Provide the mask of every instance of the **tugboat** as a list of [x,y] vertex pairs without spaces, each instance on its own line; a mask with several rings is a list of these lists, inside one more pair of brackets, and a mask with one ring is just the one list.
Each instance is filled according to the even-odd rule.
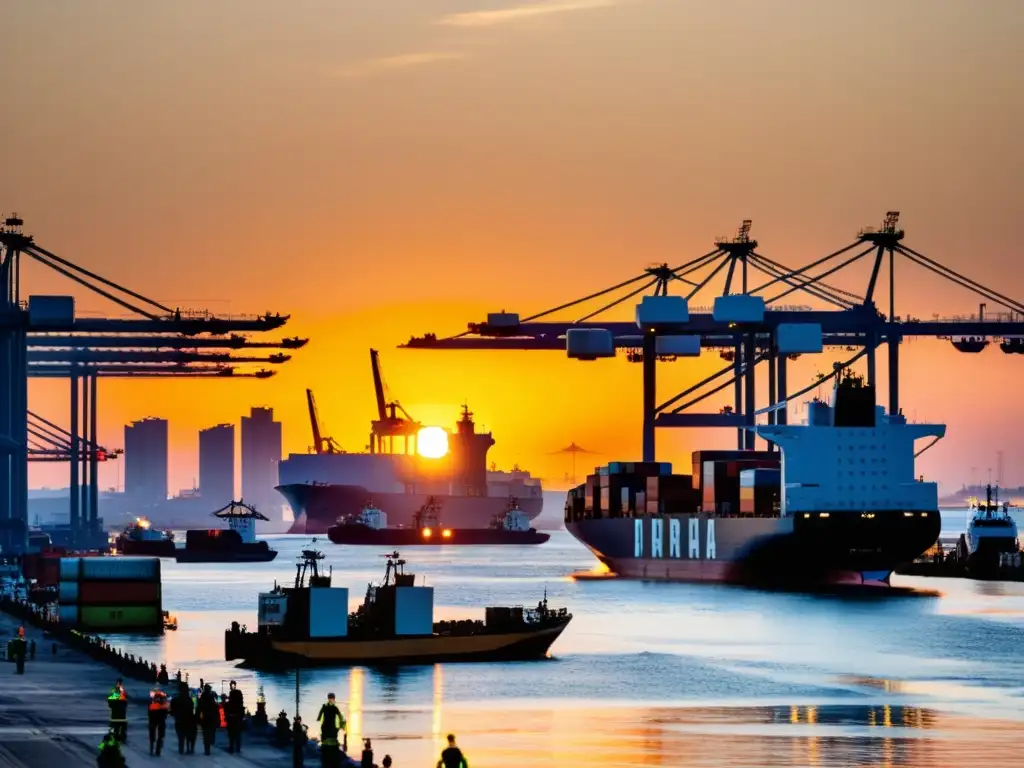
[[133,523],[125,528],[123,532],[114,540],[114,547],[117,554],[128,555],[137,555],[163,557],[174,557],[176,549],[172,532],[152,528],[150,521],[144,517],[137,517]]
[[439,522],[441,506],[435,497],[429,497],[427,502],[414,516],[415,528],[387,528],[387,515],[371,503],[366,504],[359,515],[341,518],[336,525],[328,529],[328,537],[334,544],[399,546],[420,545],[505,545],[509,544],[530,545],[545,543],[551,536],[531,527],[529,516],[522,510],[514,497],[510,498],[507,511],[494,517],[488,528],[459,529],[443,527]]
[[966,563],[968,572],[975,573],[991,570],[998,567],[1001,553],[1015,553],[1019,551],[1017,524],[1009,514],[1010,503],[1005,501],[1000,506],[997,487],[993,501],[993,487],[989,484],[986,489],[986,502],[980,502],[973,498],[970,505],[971,516],[964,541],[961,546],[966,545]]
[[266,517],[251,506],[239,501],[233,501],[212,515],[228,522],[228,529],[187,530],[185,547],[177,550],[174,555],[177,561],[181,563],[238,562],[270,562],[279,554],[264,541],[257,541],[255,535],[255,524],[257,520],[268,521]]
[[293,587],[278,587],[259,596],[258,629],[252,633],[235,621],[225,633],[225,657],[227,661],[242,660],[244,666],[259,669],[285,669],[303,666],[391,666],[463,661],[511,661],[543,658],[573,617],[565,608],[549,609],[546,594],[535,610],[521,607],[486,607],[484,621],[433,621],[433,588],[415,585],[415,576],[406,572],[398,551],[385,555],[387,563],[383,582],[368,585],[363,603],[354,613],[348,614],[348,589],[331,587],[331,573],[323,573],[318,566],[325,556],[314,549],[302,552]]

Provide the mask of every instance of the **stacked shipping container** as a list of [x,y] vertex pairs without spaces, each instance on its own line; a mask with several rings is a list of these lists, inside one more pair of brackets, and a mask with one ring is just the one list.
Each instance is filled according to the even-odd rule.
[[118,557],[78,558],[61,558],[58,614],[60,621],[86,631],[113,632],[140,632],[161,631],[163,626],[160,559],[147,557]]

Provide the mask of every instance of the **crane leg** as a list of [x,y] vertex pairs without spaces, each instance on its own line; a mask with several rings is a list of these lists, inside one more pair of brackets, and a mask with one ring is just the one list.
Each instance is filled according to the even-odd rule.
[[655,462],[655,440],[656,392],[656,335],[650,331],[644,334],[643,347],[643,462]]

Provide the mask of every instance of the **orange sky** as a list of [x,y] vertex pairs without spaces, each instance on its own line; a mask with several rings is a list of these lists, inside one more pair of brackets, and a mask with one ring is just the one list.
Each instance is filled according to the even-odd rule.
[[[6,4],[0,75],[6,118],[0,122],[0,211],[19,211],[40,245],[167,303],[222,311],[292,313],[295,331],[314,339],[275,379],[262,382],[103,382],[100,441],[120,446],[124,421],[156,413],[172,418],[172,488],[191,484],[197,428],[238,418],[250,404],[272,404],[284,419],[286,448],[303,451],[309,443],[303,389],[313,386],[329,429],[348,448],[363,446],[373,404],[366,349],[378,346],[392,391],[421,421],[449,423],[465,397],[498,440],[492,456],[503,465],[518,461],[545,477],[560,478],[570,463],[543,454],[573,440],[613,458],[633,458],[639,449],[639,370],[621,361],[574,365],[557,354],[426,353],[391,349],[413,333],[461,331],[466,321],[502,307],[530,312],[628,277],[650,262],[692,259],[749,216],[764,253],[794,266],[835,249],[891,208],[901,209],[910,245],[1010,295],[1024,297],[1018,259],[1024,124],[1024,7],[1008,0],[904,0],[900,2],[561,0],[532,4],[501,0],[291,0],[177,0],[173,4],[104,0],[83,4],[12,0]],[[1021,361],[994,351],[966,360],[936,342],[907,345],[903,402],[906,413],[947,420],[950,435],[920,466],[947,483],[961,482],[1005,449],[1008,479],[1024,480],[1024,448],[1015,407]],[[899,273],[900,313],[949,314],[976,310],[976,299],[909,268]],[[732,434],[662,433],[666,458],[679,460],[693,446],[728,444]],[[60,384],[32,383],[31,408],[62,421],[67,408]],[[663,366],[664,395],[711,370],[718,358]],[[29,292],[68,291],[68,282],[32,270],[25,279]],[[32,484],[62,482],[67,468],[36,467]],[[82,309],[116,312],[101,300],[83,297]]]

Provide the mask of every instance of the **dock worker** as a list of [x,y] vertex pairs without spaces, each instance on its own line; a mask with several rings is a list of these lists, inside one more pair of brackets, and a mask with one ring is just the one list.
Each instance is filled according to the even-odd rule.
[[127,697],[120,677],[107,697],[108,706],[110,711],[109,726],[115,737],[121,743],[126,743],[128,722],[127,711]]
[[339,733],[344,731],[346,727],[345,719],[336,703],[334,693],[328,693],[327,702],[322,706],[317,718],[321,725],[321,762],[322,768],[339,768],[341,761],[338,737]]
[[99,753],[97,759],[98,768],[125,768],[126,763],[117,738],[113,731],[108,731],[99,745],[98,748]]
[[186,683],[180,681],[178,691],[172,699],[170,705],[170,712],[175,722],[175,731],[177,736],[179,754],[185,754],[190,745],[194,750],[195,736],[195,705]]
[[166,732],[166,722],[169,711],[169,704],[166,694],[159,688],[151,692],[151,697],[148,709],[148,725],[150,754],[160,756]]
[[448,747],[441,753],[441,757],[437,764],[437,768],[469,768],[469,764],[464,755],[456,744],[456,739],[454,734],[448,734],[447,739]]
[[305,748],[308,738],[305,727],[302,723],[301,717],[296,715],[293,726],[292,739],[293,768],[303,768],[304,764],[304,754]]
[[229,695],[225,707],[226,723],[229,741],[228,753],[241,753],[241,737],[244,714],[244,704],[242,692],[237,687],[236,682],[231,680]]
[[203,731],[204,751],[206,755],[211,755],[211,748],[215,742],[216,732],[220,724],[220,706],[210,684],[206,684],[199,700],[198,706],[200,725]]

